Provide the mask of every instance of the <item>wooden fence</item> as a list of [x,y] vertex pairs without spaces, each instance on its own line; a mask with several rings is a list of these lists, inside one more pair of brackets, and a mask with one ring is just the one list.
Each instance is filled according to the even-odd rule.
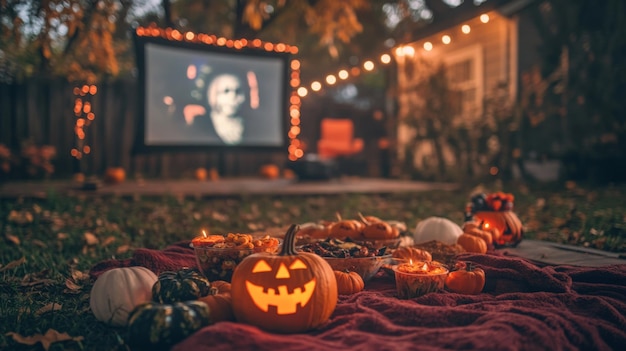
[[76,85],[61,79],[32,79],[19,83],[0,83],[0,143],[8,147],[14,155],[19,155],[24,141],[29,141],[38,146],[47,145],[55,146],[57,153],[53,163],[55,168],[54,177],[64,177],[79,172],[89,175],[101,176],[107,167],[123,167],[130,176],[157,177],[169,178],[190,177],[197,167],[217,168],[222,176],[245,176],[256,175],[261,165],[268,163],[278,164],[281,168],[285,165],[287,152],[254,152],[253,154],[233,151],[224,153],[212,152],[132,154],[132,147],[136,133],[138,96],[136,81],[131,79],[103,82],[98,84],[98,92],[91,99],[95,119],[90,126],[84,128],[86,135],[84,140],[91,148],[91,153],[79,161],[71,155],[71,149],[77,146],[77,138],[75,132],[76,117],[73,112],[75,97],[73,90]]

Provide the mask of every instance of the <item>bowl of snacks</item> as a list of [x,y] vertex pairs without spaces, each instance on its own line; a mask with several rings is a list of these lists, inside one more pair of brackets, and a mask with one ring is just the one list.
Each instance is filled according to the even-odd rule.
[[387,260],[391,259],[391,254],[387,252],[387,247],[375,247],[370,245],[366,242],[358,242],[349,240],[342,240],[334,238],[326,238],[328,239],[318,241],[297,247],[297,251],[314,253],[324,258],[334,270],[343,271],[352,271],[357,273],[362,277],[365,282],[369,281],[379,270]]
[[209,281],[220,280],[230,282],[235,268],[244,258],[254,253],[277,253],[281,243],[280,239],[268,235],[262,236],[253,236],[249,234],[240,234],[230,233],[226,235],[207,235],[198,237],[192,240],[190,246],[194,249],[197,266]]

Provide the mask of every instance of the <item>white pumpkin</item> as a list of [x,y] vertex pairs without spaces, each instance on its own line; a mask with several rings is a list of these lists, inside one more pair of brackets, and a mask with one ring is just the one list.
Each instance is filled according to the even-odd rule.
[[152,297],[152,288],[157,280],[156,274],[144,267],[125,267],[121,268],[116,268],[106,271],[97,279],[92,288],[90,296],[90,307],[95,316],[98,320],[114,326],[126,326],[129,314],[135,307],[142,303],[151,301]]
[[441,242],[448,245],[452,245],[456,244],[458,238],[463,232],[460,226],[447,218],[439,217],[429,217],[417,223],[414,233],[414,240],[415,244],[418,244],[434,240]]

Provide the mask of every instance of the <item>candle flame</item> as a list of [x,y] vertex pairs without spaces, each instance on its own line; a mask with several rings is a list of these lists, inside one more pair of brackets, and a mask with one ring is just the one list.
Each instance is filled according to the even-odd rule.
[[489,223],[485,222],[487,223],[484,223],[484,229],[488,229],[490,227]]
[[413,266],[413,262],[411,257],[409,260],[409,265],[412,266]]
[[206,229],[205,231],[203,228],[202,233],[205,239],[206,238],[208,237],[207,231],[206,233]]

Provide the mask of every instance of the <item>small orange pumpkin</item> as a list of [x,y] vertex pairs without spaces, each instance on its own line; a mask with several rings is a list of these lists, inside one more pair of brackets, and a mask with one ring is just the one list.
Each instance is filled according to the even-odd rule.
[[274,164],[267,164],[260,167],[260,174],[263,178],[270,179],[275,179],[279,178],[281,174],[280,170],[278,166]]
[[399,234],[399,231],[388,223],[375,216],[364,216],[360,213],[358,213],[361,220],[364,224],[362,228],[362,236],[367,239],[378,240],[383,240],[396,238]]
[[463,233],[473,235],[481,238],[485,241],[488,247],[493,246],[493,237],[492,232],[498,230],[494,227],[492,231],[487,231],[482,229],[477,225],[473,222],[466,222],[463,226]]
[[445,285],[448,290],[452,292],[464,294],[477,294],[481,292],[485,284],[485,272],[481,268],[473,267],[472,262],[465,264],[465,268],[450,272],[446,278]]
[[356,293],[362,291],[364,288],[364,282],[362,278],[358,273],[351,271],[343,271],[333,270],[337,281],[338,293],[340,295],[348,295]]
[[232,305],[231,288],[231,284],[225,281],[212,281],[209,295],[197,299],[207,304],[209,307],[211,322],[214,323],[221,321],[235,321]]
[[208,175],[208,170],[207,172],[206,168],[200,167],[196,169],[195,168],[194,175],[197,180],[204,181],[206,180]]
[[329,236],[334,238],[343,239],[347,238],[356,239],[363,239],[362,230],[362,223],[356,220],[347,219],[343,219],[336,222],[330,225],[329,232]]
[[479,253],[483,254],[487,252],[488,247],[486,242],[480,237],[465,233],[462,233],[457,240],[457,244],[464,248],[467,252]]
[[117,184],[121,183],[125,180],[126,176],[126,174],[125,170],[121,167],[110,167],[105,170],[104,180],[106,183],[113,184]]
[[430,252],[415,247],[411,247],[407,246],[408,247],[401,247],[395,250],[392,255],[393,258],[403,259],[417,261],[423,261],[428,262],[432,261],[432,256]]

